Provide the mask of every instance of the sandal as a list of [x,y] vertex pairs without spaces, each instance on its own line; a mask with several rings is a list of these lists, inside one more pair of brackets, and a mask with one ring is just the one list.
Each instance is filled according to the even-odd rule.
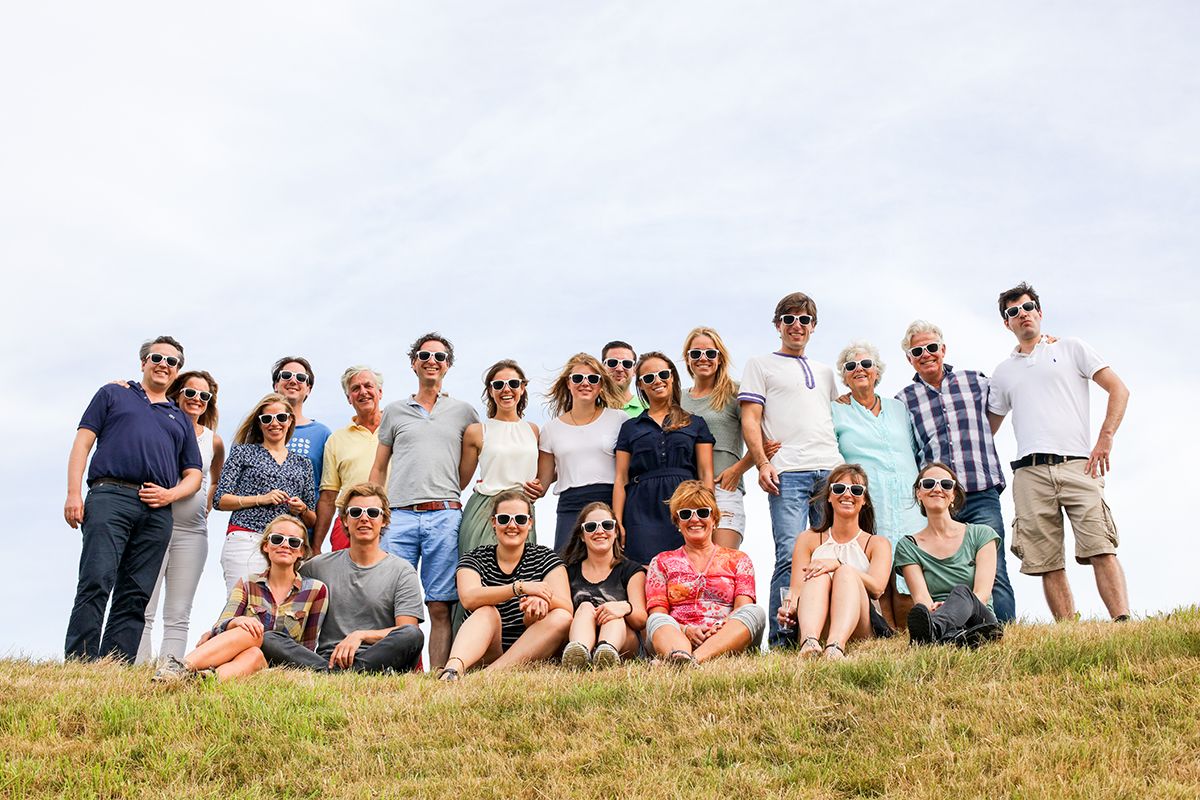
[[[446,665],[437,675],[437,680],[441,682],[456,682],[460,679],[461,675],[459,670]],[[447,664],[451,660],[457,660],[463,665],[462,659],[454,657],[447,660]]]
[[[820,654],[822,650],[819,640],[815,637],[805,637],[800,646],[799,651],[800,658],[810,659]],[[808,645],[811,641],[812,646]]]
[[[842,660],[846,658],[844,648],[836,642],[832,641],[827,643],[824,649],[824,655],[827,660]],[[830,652],[832,651],[836,652],[836,655]]]
[[687,666],[696,667],[698,663],[692,653],[681,649],[671,650],[667,657],[667,663],[673,666],[682,667]]

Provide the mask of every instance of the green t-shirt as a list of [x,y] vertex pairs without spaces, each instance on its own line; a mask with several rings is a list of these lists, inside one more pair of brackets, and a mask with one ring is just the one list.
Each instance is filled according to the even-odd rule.
[[633,391],[631,398],[621,409],[631,418],[635,418],[648,408],[642,401],[639,394],[635,391]]
[[[929,593],[935,602],[945,600],[955,585],[964,585],[969,589],[973,589],[977,553],[983,545],[999,538],[995,531],[987,525],[968,523],[959,550],[948,558],[937,558],[921,549],[912,535],[906,535],[897,542],[893,560],[893,567],[897,575],[903,575],[903,566],[916,565],[921,568]],[[988,606],[993,605],[989,597]]]

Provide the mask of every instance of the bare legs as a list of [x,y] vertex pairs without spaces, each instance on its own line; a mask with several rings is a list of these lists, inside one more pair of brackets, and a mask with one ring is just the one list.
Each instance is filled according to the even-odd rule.
[[665,655],[677,650],[691,653],[698,664],[731,652],[738,653],[742,652],[751,644],[751,635],[749,629],[739,621],[734,619],[727,619],[725,624],[701,644],[693,649],[692,643],[680,628],[670,625],[664,625],[655,632],[652,644],[659,655]]
[[871,634],[870,619],[870,602],[860,572],[852,567],[843,566],[830,575],[826,574],[810,579],[803,584],[799,599],[798,622],[802,644],[809,638],[820,641],[822,634],[827,630],[826,642],[844,647],[850,639],[869,638]]
[[485,606],[474,611],[463,623],[450,651],[447,661],[454,667],[453,660],[459,660],[463,673],[477,663],[487,664],[490,669],[501,670],[529,662],[548,658],[554,654],[564,641],[573,621],[568,611],[558,608],[552,609],[544,618],[528,626],[519,639],[506,651],[502,651],[501,638],[501,618],[495,607]]
[[576,610],[570,628],[569,641],[579,642],[591,651],[598,641],[608,642],[618,649],[622,657],[626,658],[636,656],[638,649],[638,637],[628,626],[623,618],[611,620],[598,628],[595,621],[595,608],[591,602],[583,602]]
[[[1129,614],[1126,582],[1124,572],[1116,556],[1111,553],[1090,557],[1089,562],[1093,569],[1098,591],[1111,617],[1115,618]],[[1065,570],[1061,569],[1041,574],[1043,587],[1047,603],[1055,619],[1060,621],[1073,619],[1076,612],[1074,601]]]
[[452,635],[451,618],[451,602],[430,601],[426,604],[429,612],[430,622],[430,632],[428,642],[431,666],[432,671],[440,670],[446,664],[451,648]]
[[201,644],[185,657],[184,662],[193,672],[214,667],[220,680],[246,676],[266,668],[267,664],[261,649],[262,637],[255,635],[240,627],[232,627]]
[[716,545],[736,550],[740,549],[743,538],[742,534],[733,529],[725,528],[717,528],[713,534],[713,541]]

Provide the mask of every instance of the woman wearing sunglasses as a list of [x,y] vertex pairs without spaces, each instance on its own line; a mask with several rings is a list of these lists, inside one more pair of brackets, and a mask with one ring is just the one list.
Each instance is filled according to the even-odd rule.
[[668,664],[693,665],[727,653],[743,652],[760,640],[766,626],[766,614],[755,602],[754,568],[747,553],[715,545],[712,537],[721,517],[714,493],[700,481],[690,480],[680,484],[670,499],[669,508],[683,538],[683,547],[656,555],[647,570],[646,591],[648,613],[647,637],[658,656]]
[[878,609],[878,599],[887,587],[892,561],[892,547],[885,537],[875,535],[875,514],[867,473],[858,464],[843,464],[833,469],[813,504],[822,509],[819,523],[797,537],[792,558],[792,575],[788,601],[781,604],[778,617],[781,628],[792,628],[798,618],[801,657],[813,657],[824,651],[826,659],[839,660],[845,657],[845,648],[850,640],[870,638],[875,635],[891,636],[891,631]]
[[895,571],[906,579],[915,603],[907,617],[910,640],[916,644],[951,643],[973,647],[987,641],[1001,638],[1003,631],[992,609],[991,598],[996,572],[998,534],[987,525],[956,522],[951,515],[965,504],[965,492],[951,468],[941,462],[932,462],[923,468],[914,482],[911,493],[929,522],[919,532],[902,538],[896,547]]
[[321,581],[301,577],[298,570],[301,562],[310,554],[305,527],[299,519],[290,515],[280,515],[267,524],[259,550],[268,565],[261,574],[239,579],[231,591],[227,604],[219,619],[197,647],[183,659],[170,654],[152,679],[159,682],[177,682],[212,673],[220,680],[249,675],[266,668],[267,664],[261,648],[265,631],[274,630],[286,633],[306,648],[315,651],[327,601],[327,588]]
[[445,668],[438,675],[439,680],[456,681],[477,663],[500,670],[551,657],[562,647],[571,624],[570,590],[566,570],[559,556],[547,547],[527,542],[532,520],[532,504],[523,491],[510,490],[496,496],[493,507],[493,529],[498,543],[479,547],[460,557],[456,578],[459,601],[469,613],[455,637]]
[[312,464],[307,458],[289,450],[287,446],[296,423],[287,399],[281,395],[272,393],[264,396],[236,430],[233,446],[222,470],[213,500],[219,510],[232,511],[221,557],[221,562],[227,587],[230,591],[239,579],[266,569],[259,547],[263,531],[269,521],[282,514],[296,515],[310,528],[315,522],[315,490]]
[[644,628],[646,619],[645,594],[645,568],[624,557],[612,509],[606,503],[596,502],[582,509],[564,555],[575,610],[568,643],[563,652],[562,664],[572,668],[582,668],[589,664],[600,669],[618,665],[622,659],[636,656],[640,647],[639,631]]
[[217,398],[218,384],[207,371],[191,371],[178,374],[166,393],[192,421],[202,460],[202,480],[200,488],[195,494],[172,504],[173,527],[169,547],[146,610],[146,623],[137,658],[139,664],[151,658],[153,624],[162,594],[163,635],[159,653],[160,660],[170,656],[181,659],[185,653],[192,605],[208,553],[207,515],[212,506],[212,497],[225,460],[224,442],[216,432],[218,420]]
[[557,496],[557,514],[554,549],[560,552],[566,545],[579,512],[588,504],[596,501],[611,502],[615,469],[614,447],[621,425],[629,418],[620,410],[624,404],[616,385],[597,359],[587,353],[578,353],[569,360],[551,386],[548,395],[551,419],[543,425],[540,436],[537,478],[524,486],[526,492],[533,500],[543,496],[552,482]]
[[656,554],[680,547],[682,539],[666,504],[679,485],[685,480],[697,480],[711,489],[713,485],[713,437],[702,416],[690,414],[681,407],[681,389],[675,365],[660,352],[642,354],[635,368],[637,389],[648,409],[623,425],[616,443],[616,475],[612,504],[628,556],[637,563],[648,564]]
[[[876,527],[873,532],[887,538],[894,548],[901,537],[921,528],[924,522],[911,495],[911,487],[917,473],[915,437],[908,408],[902,401],[876,394],[876,388],[885,368],[877,349],[867,342],[855,342],[842,349],[835,366],[850,391],[832,404],[832,419],[840,453],[845,462],[861,465],[870,482]],[[881,598],[880,611],[892,627],[907,614],[911,602],[905,582],[900,578]]]

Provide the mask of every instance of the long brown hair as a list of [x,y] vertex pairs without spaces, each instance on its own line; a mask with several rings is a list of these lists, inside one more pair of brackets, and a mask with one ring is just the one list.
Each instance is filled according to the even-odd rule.
[[948,464],[936,461],[928,463],[920,469],[912,487],[912,498],[923,517],[927,517],[927,513],[923,504],[919,501],[918,492],[920,481],[931,468],[938,468],[945,470],[955,482],[950,508],[950,512],[954,513],[962,508],[966,501],[965,491],[954,470]]
[[523,370],[515,360],[509,359],[503,359],[490,366],[484,376],[484,387],[482,397],[486,405],[486,414],[489,419],[495,417],[498,412],[497,404],[491,393],[490,383],[498,372],[504,369],[511,369],[518,374],[523,384],[521,396],[516,405],[516,412],[518,417],[523,417],[528,401],[527,379]]
[[730,402],[736,402],[738,388],[730,376],[729,371],[733,366],[726,346],[716,330],[705,326],[700,326],[693,329],[685,339],[682,355],[687,373],[694,379],[695,377],[688,354],[692,341],[698,336],[705,336],[712,339],[714,348],[720,353],[716,369],[713,388],[709,397],[712,408],[717,411],[722,411]]
[[634,368],[634,372],[638,395],[646,406],[650,406],[649,397],[643,392],[640,370],[649,359],[658,359],[664,361],[667,365],[672,377],[672,385],[670,395],[668,416],[664,421],[663,432],[669,432],[687,427],[691,421],[691,416],[681,405],[682,392],[679,375],[674,362],[659,351],[650,351],[643,354],[638,360]]
[[[570,565],[581,562],[587,558],[588,552],[583,536],[583,525],[588,515],[597,510],[603,510],[608,512],[611,518],[616,518],[610,504],[598,500],[587,505],[579,512],[568,542],[562,550],[561,556],[565,564]],[[624,553],[618,537],[614,530],[611,566],[615,567],[624,559]]]
[[266,406],[273,404],[282,404],[289,414],[288,428],[285,437],[285,442],[290,441],[295,429],[296,418],[287,399],[283,395],[275,393],[269,393],[260,400],[239,426],[234,437],[235,444],[263,444],[265,440],[257,418]]
[[167,390],[167,396],[178,404],[178,399],[188,380],[198,378],[206,382],[212,395],[204,411],[197,420],[198,424],[215,431],[217,427],[219,415],[217,406],[218,384],[209,372],[202,370],[192,370],[178,375]]
[[829,530],[833,524],[833,512],[829,488],[833,483],[842,482],[848,477],[853,477],[866,488],[864,495],[864,503],[859,513],[859,529],[871,534],[876,533],[875,512],[871,498],[868,479],[865,470],[858,464],[843,464],[834,468],[812,501],[812,510],[820,510],[821,518],[818,523],[809,526],[817,533]]
[[557,417],[571,410],[573,405],[573,400],[569,386],[569,377],[576,365],[586,365],[601,377],[596,402],[597,407],[620,409],[625,404],[615,383],[599,361],[592,355],[582,352],[570,357],[547,392],[548,408],[552,416]]

